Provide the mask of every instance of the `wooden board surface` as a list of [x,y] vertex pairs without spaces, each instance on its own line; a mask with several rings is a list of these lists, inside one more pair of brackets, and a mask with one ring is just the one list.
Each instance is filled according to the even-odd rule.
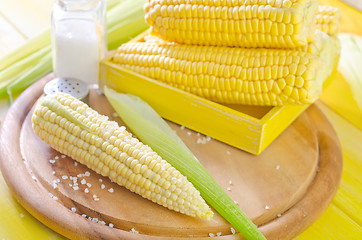
[[[2,126],[0,143],[1,165],[5,179],[16,197],[29,212],[45,224],[64,235],[76,239],[85,238],[98,239],[102,237],[106,239],[134,239],[187,238],[192,235],[201,239],[208,237],[208,233],[222,232],[223,239],[240,239],[239,235],[231,235],[230,225],[217,214],[210,223],[168,210],[136,195],[93,172],[80,164],[76,167],[72,159],[62,157],[36,137],[31,129],[29,114],[34,103],[41,94],[43,85],[49,78],[41,81],[27,90],[11,108]],[[255,156],[213,140],[209,141],[205,144],[197,144],[197,139],[202,137],[191,131],[181,129],[176,124],[171,125],[212,175],[257,225],[269,239],[290,239],[298,234],[314,222],[327,207],[336,191],[341,176],[342,162],[340,147],[334,132],[324,115],[313,105],[299,118],[270,146],[260,156]],[[97,110],[111,117],[114,112],[103,96],[92,91],[88,103]],[[88,170],[91,176],[78,176],[79,191],[68,185],[74,183],[68,177],[84,173]],[[92,221],[81,216],[83,214],[113,224],[114,229]],[[136,229],[140,234],[129,233],[131,228]],[[81,184],[81,178],[92,185]],[[87,186],[89,193],[83,192]],[[93,195],[100,199],[95,201]],[[111,187],[114,191],[108,192]],[[71,210],[74,206],[75,212]]]

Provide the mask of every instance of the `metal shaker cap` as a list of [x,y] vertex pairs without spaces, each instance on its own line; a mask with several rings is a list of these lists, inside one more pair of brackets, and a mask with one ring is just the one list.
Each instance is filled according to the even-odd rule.
[[44,88],[44,94],[46,95],[50,95],[55,94],[59,92],[67,93],[78,99],[83,100],[88,96],[89,90],[88,84],[84,82],[77,79],[73,79],[55,78],[46,84]]

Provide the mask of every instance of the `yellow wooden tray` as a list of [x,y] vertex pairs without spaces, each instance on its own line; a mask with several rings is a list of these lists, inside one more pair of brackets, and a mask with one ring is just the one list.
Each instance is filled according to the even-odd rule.
[[[293,105],[273,107],[252,106],[232,104],[219,104],[152,79],[121,67],[109,61],[113,56],[112,54],[101,63],[100,72],[100,88],[106,85],[114,89],[119,92],[129,93],[140,97],[149,104],[164,118],[228,144],[253,154],[259,154],[276,138],[304,111],[310,106],[310,104],[300,105]],[[145,32],[131,41],[143,41],[144,37],[148,32]],[[333,78],[334,72],[330,78]]]

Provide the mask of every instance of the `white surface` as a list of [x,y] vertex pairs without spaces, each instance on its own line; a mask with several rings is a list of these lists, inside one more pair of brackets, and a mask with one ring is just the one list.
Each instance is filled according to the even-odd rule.
[[54,70],[57,77],[78,79],[89,84],[93,84],[98,82],[99,70],[100,48],[97,35],[95,22],[91,21],[77,19],[77,20],[70,19],[68,20],[63,20],[56,23],[55,55],[54,62],[55,69]]

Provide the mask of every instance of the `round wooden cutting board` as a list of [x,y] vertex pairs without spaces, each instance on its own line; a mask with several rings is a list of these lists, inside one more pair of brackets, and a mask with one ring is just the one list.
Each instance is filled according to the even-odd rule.
[[[243,239],[241,235],[232,233],[231,226],[217,212],[211,221],[206,221],[184,215],[167,209],[137,195],[103,177],[50,148],[35,135],[31,127],[31,119],[32,107],[42,93],[43,86],[52,77],[47,77],[31,87],[19,97],[9,111],[2,126],[0,138],[1,168],[6,181],[18,201],[33,215],[46,225],[71,239],[184,239],[188,238],[205,239],[211,234],[220,235],[220,239]],[[339,143],[335,133],[328,121],[316,106],[311,106],[261,154],[257,156],[252,155],[174,124],[170,123],[172,127],[210,173],[240,207],[258,226],[268,239],[291,239],[311,225],[328,206],[338,187],[342,170],[342,156]],[[89,97],[88,104],[98,111],[121,123],[120,119],[114,115],[114,111],[104,96],[92,91]]]

